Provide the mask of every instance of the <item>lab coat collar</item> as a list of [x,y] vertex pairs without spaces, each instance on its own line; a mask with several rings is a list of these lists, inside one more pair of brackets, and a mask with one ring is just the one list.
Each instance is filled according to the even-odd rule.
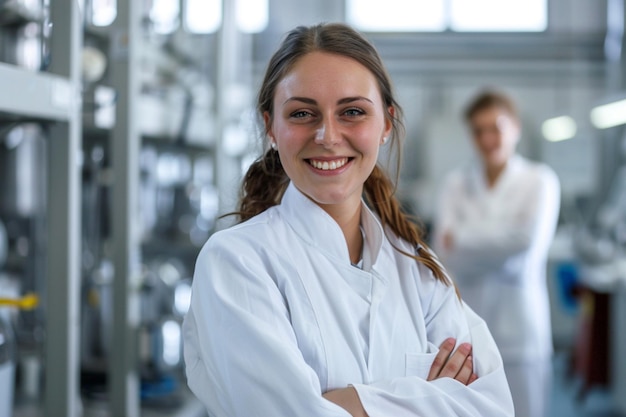
[[[350,263],[350,259],[347,245],[341,229],[332,217],[299,190],[290,182],[280,204],[279,209],[286,220],[298,235],[310,245],[327,254],[332,258],[338,258],[340,262]],[[365,265],[366,269],[371,265],[375,264],[383,242],[383,232],[381,224],[372,212],[362,200],[361,225],[365,234],[365,243],[369,252],[370,265]]]

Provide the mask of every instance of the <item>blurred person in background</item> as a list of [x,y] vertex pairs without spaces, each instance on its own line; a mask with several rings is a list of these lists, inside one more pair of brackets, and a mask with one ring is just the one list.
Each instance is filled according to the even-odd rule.
[[441,192],[434,233],[434,244],[437,252],[456,283],[464,300],[486,321],[501,352],[518,417],[544,417],[549,400],[552,377],[551,355],[552,349],[551,322],[546,277],[547,256],[556,228],[560,202],[560,186],[556,174],[546,165],[529,161],[515,152],[520,136],[520,121],[514,104],[510,98],[496,91],[485,91],[474,98],[467,107],[464,115],[478,156],[477,160],[450,173],[445,180]]

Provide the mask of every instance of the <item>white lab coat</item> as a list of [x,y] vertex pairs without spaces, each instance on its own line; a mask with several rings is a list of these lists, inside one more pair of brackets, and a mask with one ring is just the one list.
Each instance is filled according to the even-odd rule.
[[[435,249],[457,284],[466,303],[485,319],[505,362],[534,360],[549,358],[552,352],[552,341],[549,304],[546,279],[546,265],[549,248],[554,235],[559,213],[560,191],[558,178],[550,168],[515,155],[510,160],[493,188],[488,189],[482,165],[478,164],[452,172],[447,178],[442,189],[435,229]],[[451,231],[454,243],[451,251],[444,250],[442,243],[444,231]]]
[[[435,280],[429,270],[393,249],[375,216],[364,206],[362,224],[366,239],[363,270],[351,265],[342,231],[333,219],[290,184],[280,204],[246,222],[213,235],[199,254],[195,270],[191,308],[184,321],[184,347],[188,384],[197,397],[202,400],[212,417],[292,417],[297,416],[350,417],[345,410],[321,397],[324,392],[353,384],[369,417],[430,416],[513,416],[512,402],[504,374],[501,358],[483,321],[459,301],[453,289]],[[480,378],[468,387],[448,377],[427,382],[426,378],[438,346],[448,337],[473,344],[474,369]],[[404,242],[390,236],[394,244],[407,251],[415,251]]]

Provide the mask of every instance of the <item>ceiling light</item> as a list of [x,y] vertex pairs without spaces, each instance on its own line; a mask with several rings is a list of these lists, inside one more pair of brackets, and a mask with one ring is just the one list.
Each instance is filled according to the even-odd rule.
[[562,116],[558,117],[552,118],[543,122],[541,131],[546,140],[553,142],[561,141],[573,138],[576,134],[577,128],[576,122],[569,116]]
[[597,128],[604,129],[624,124],[626,124],[626,99],[622,99],[614,102],[598,106],[592,109],[590,115],[592,124]]

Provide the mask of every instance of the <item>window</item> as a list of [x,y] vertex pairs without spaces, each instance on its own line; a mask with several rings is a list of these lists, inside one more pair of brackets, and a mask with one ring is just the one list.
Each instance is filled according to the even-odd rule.
[[117,15],[117,0],[92,0],[91,5],[91,23],[95,26],[108,26],[113,23]]
[[[184,26],[187,31],[198,34],[207,34],[214,33],[222,26],[222,19],[223,7],[222,0],[186,0],[184,3]],[[244,33],[257,33],[265,30],[268,24],[269,16],[269,7],[268,0],[236,0],[235,6],[236,20],[238,29]]]
[[450,29],[457,31],[516,31],[523,32],[544,31],[547,27],[547,0],[450,0]]
[[449,30],[463,32],[534,32],[547,30],[547,0],[387,0],[383,2],[376,0],[346,0],[346,17],[348,22],[361,30],[393,32],[408,31],[440,31]]
[[184,15],[185,29],[192,33],[203,34],[213,33],[217,31],[221,25],[222,19],[222,2],[219,0],[186,0],[184,3]]
[[180,7],[178,0],[154,0],[150,9],[149,16],[154,26],[153,25],[155,33],[166,34],[172,33],[179,27]]
[[446,24],[444,1],[422,0],[346,0],[346,16],[349,23],[364,31],[440,31],[445,30]]
[[262,31],[267,27],[269,18],[269,7],[268,0],[237,0],[236,5],[236,13],[237,25],[240,31],[244,33],[258,33]]

